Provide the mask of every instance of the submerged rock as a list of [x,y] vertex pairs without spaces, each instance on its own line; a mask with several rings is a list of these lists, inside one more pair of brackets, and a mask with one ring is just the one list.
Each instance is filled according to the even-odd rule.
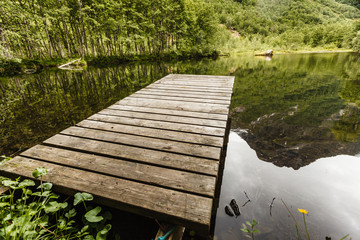
[[241,214],[238,206],[235,199],[232,199],[230,203],[230,205],[232,209],[236,216],[239,216]]

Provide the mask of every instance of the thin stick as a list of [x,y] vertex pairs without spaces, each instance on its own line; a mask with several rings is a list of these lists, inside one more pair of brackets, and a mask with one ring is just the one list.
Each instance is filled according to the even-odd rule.
[[46,228],[39,224],[38,223],[39,226],[48,232],[54,235],[58,238],[60,238],[57,234]]
[[295,222],[298,227],[304,235],[306,239],[306,234],[305,233],[302,229],[293,215],[285,203],[281,197],[281,200],[283,204],[286,208],[289,213]]
[[270,205],[270,216],[272,216],[272,209],[275,198],[276,199],[275,196],[272,200],[272,201]]
[[158,225],[160,229],[163,233],[165,233],[165,229],[156,218],[155,221]]

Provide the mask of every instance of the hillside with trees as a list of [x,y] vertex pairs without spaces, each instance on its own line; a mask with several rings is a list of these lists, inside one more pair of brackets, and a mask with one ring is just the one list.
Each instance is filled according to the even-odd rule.
[[239,32],[242,50],[248,48],[255,50],[265,47],[288,50],[296,50],[316,48],[319,47],[331,49],[338,48],[354,48],[358,47],[358,41],[354,40],[360,29],[360,24],[359,20],[360,16],[359,3],[355,0],[246,0],[207,0],[214,6],[219,17],[219,21],[229,29],[231,28]]
[[[356,0],[176,0],[69,0],[0,0],[0,59],[67,59],[77,57],[96,59],[100,62],[105,58],[115,58],[122,61],[137,59],[166,58],[212,56],[221,53],[261,50],[271,48],[278,50],[297,50],[321,48],[326,49],[350,48],[360,50],[360,3]],[[229,30],[239,32],[239,37],[232,37]]]
[[166,0],[138,0],[134,1],[126,0],[119,1],[115,0],[35,0],[31,1],[8,0],[0,2],[0,54],[7,57],[34,58],[38,59],[60,57],[89,56],[93,57],[104,56],[117,56],[126,57],[136,55],[152,55],[157,56],[170,53],[181,55],[190,53],[203,55],[212,54],[211,44],[213,43],[217,26],[214,16],[213,8],[201,0],[182,1]]

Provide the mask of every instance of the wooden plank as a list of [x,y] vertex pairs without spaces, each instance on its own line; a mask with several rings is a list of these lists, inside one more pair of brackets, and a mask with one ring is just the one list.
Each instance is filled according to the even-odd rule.
[[140,90],[139,92],[152,92],[164,94],[165,93],[171,93],[185,95],[193,95],[196,97],[202,98],[207,97],[215,99],[221,98],[224,99],[230,99],[232,95],[232,93],[228,92],[220,92],[216,91],[210,92],[209,91],[205,92],[201,90],[187,91],[187,89],[181,88],[176,89],[172,88],[167,88],[169,89],[164,88],[160,88],[152,87],[151,85],[147,87]]
[[170,74],[165,77],[159,80],[164,81],[177,81],[181,80],[192,81],[201,81],[216,82],[220,82],[220,83],[224,82],[229,83],[233,83],[235,79],[235,77],[233,76],[216,76],[210,75],[212,76],[200,75],[192,75],[174,74]]
[[118,104],[127,105],[131,105],[147,107],[153,107],[166,109],[190,111],[199,112],[213,113],[227,115],[229,110],[229,107],[225,105],[213,104],[201,103],[197,103],[185,104],[180,101],[160,100],[148,100],[144,99],[127,97],[117,103]]
[[[77,137],[83,137],[96,140],[107,141],[113,143],[129,145],[138,147],[142,147],[156,150],[189,155],[194,156],[207,158],[217,160],[221,157],[220,156],[221,148],[218,147],[206,146],[190,143],[178,142],[170,140],[166,140],[141,136],[132,135],[112,132],[100,130],[77,127],[69,127],[60,133]],[[120,148],[123,146],[117,146]]]
[[155,120],[169,122],[174,122],[186,124],[190,124],[215,127],[226,128],[226,122],[224,121],[207,119],[203,119],[187,117],[169,115],[152,113],[141,112],[125,111],[121,110],[113,109],[110,107],[99,112],[99,114],[118,116],[133,118],[142,119]]
[[228,92],[226,93],[232,92],[232,88],[230,87],[208,86],[203,85],[193,85],[182,83],[176,82],[180,84],[175,84],[175,82],[174,83],[154,83],[148,86],[155,87],[153,88],[157,87],[176,88],[180,88],[190,90],[212,91],[226,92]]
[[88,128],[98,129],[117,132],[145,136],[178,141],[205,145],[212,146],[222,147],[223,143],[223,138],[221,137],[202,135],[191,133],[180,132],[165,130],[126,125],[102,122],[89,120],[84,120],[77,124],[77,126]]
[[162,109],[145,107],[137,106],[131,106],[114,104],[109,107],[109,109],[114,109],[130,111],[137,112],[150,113],[168,115],[184,117],[189,117],[197,119],[202,119],[215,120],[226,121],[228,117],[227,115],[216,114],[208,113],[204,113],[189,111],[178,110]]
[[225,81],[229,81],[234,82],[235,76],[231,76],[215,75],[203,75],[185,74],[168,74],[168,75],[160,79],[167,79],[172,80],[183,79],[183,78],[191,80],[216,80],[221,81],[219,80]]
[[192,98],[181,96],[183,97],[168,96],[150,95],[142,93],[135,93],[128,97],[133,98],[131,97],[140,98],[153,99],[170,100],[186,102],[204,103],[210,103],[226,105],[230,105],[230,99],[228,100],[207,99],[196,98]]
[[95,120],[104,122],[124,124],[137,126],[144,127],[161,129],[166,130],[180,131],[183,132],[203,134],[223,137],[225,133],[225,129],[205,126],[191,125],[190,124],[174,123],[152,120],[139,119],[123,117],[97,114],[94,114],[87,119],[91,120]]
[[144,89],[137,91],[137,93],[142,94],[152,95],[157,96],[157,95],[162,96],[167,96],[184,97],[200,99],[204,99],[223,100],[230,100],[232,94],[228,94],[229,96],[220,96],[222,95],[216,96],[212,96],[207,94],[203,94],[189,93],[180,91],[171,91],[161,90],[147,89]]
[[35,158],[49,162],[68,166],[85,170],[89,170],[130,180],[134,180],[140,182],[188,192],[196,194],[205,195],[211,197],[214,195],[216,178],[215,177],[186,172],[164,168],[143,164],[89,154],[41,145],[38,145],[22,153],[21,156],[26,157]]
[[204,233],[208,232],[211,214],[212,199],[195,195],[144,184],[136,182],[71,168],[18,156],[1,165],[1,173],[13,176],[21,176],[33,179],[32,172],[36,167],[43,166],[48,170],[48,175],[44,176],[44,181],[48,181],[54,183],[54,190],[69,194],[73,194],[77,192],[89,192],[93,194],[95,202],[114,207],[131,212],[147,216],[161,220],[171,220],[172,223],[183,226],[198,229]]
[[191,92],[210,93],[216,93],[220,94],[223,93],[228,94],[232,94],[232,91],[230,90],[226,90],[213,88],[195,87],[191,87],[172,85],[153,84],[152,84],[148,86],[144,89],[158,89],[173,90]]
[[233,76],[209,76],[201,75],[203,76],[197,75],[190,75],[174,74],[170,74],[165,77],[158,80],[157,82],[162,81],[180,81],[199,82],[219,83],[228,83],[233,84],[235,79],[235,77]]
[[208,81],[189,81],[184,79],[184,80],[169,81],[165,80],[161,80],[154,83],[155,84],[174,85],[190,86],[199,87],[220,88],[221,89],[231,89],[232,87],[232,83],[230,82],[217,82],[219,83]]
[[45,144],[49,144],[54,146],[65,147],[74,150],[86,151],[91,153],[95,153],[99,155],[105,155],[109,157],[113,157],[132,160],[139,162],[181,170],[192,172],[201,173],[216,176],[218,169],[218,161],[172,153],[163,152],[155,150],[123,145],[121,147],[117,144],[75,137],[58,134],[44,141]]

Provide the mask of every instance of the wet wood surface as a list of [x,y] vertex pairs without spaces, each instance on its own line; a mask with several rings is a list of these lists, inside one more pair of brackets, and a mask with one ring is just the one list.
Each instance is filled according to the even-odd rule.
[[214,202],[217,186],[219,173],[222,167],[228,129],[228,117],[234,77],[222,76],[188,75],[171,74],[157,81],[52,137],[24,152],[0,166],[0,175],[11,177],[21,176],[32,179],[32,171],[38,167],[46,167],[49,173],[44,179],[53,183],[56,191],[65,194],[73,194],[77,192],[90,192],[98,203],[192,229],[203,235],[209,234]]

